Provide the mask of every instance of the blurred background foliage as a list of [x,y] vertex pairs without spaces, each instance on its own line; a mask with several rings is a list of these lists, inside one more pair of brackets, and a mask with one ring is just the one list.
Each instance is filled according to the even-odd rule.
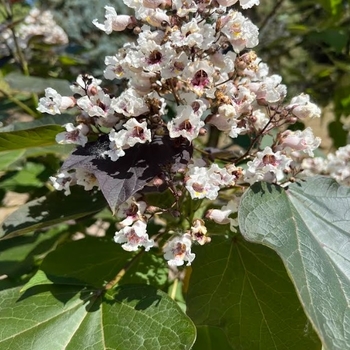
[[346,145],[349,126],[350,102],[350,3],[345,0],[322,0],[316,1],[300,0],[286,1],[262,1],[260,6],[251,10],[252,19],[260,27],[260,43],[256,51],[269,65],[272,72],[282,75],[284,82],[288,86],[289,97],[305,92],[311,95],[313,100],[327,112],[323,116],[327,122],[321,124],[328,129],[329,144],[336,148]]

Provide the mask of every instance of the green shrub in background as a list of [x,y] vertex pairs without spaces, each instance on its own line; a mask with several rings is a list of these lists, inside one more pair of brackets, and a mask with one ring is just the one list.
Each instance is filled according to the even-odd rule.
[[254,15],[260,25],[260,43],[258,52],[269,64],[272,70],[281,74],[290,88],[289,90],[293,95],[298,91],[304,91],[310,94],[317,103],[323,107],[331,107],[331,113],[335,117],[328,119],[328,132],[335,148],[346,146],[349,127],[350,103],[350,85],[349,81],[350,67],[350,9],[347,1],[327,1],[290,1],[264,2],[264,6],[257,7]]
[[91,21],[96,18],[103,18],[104,14],[104,7],[107,5],[114,5],[118,13],[127,13],[131,11],[124,5],[122,1],[115,1],[111,4],[111,1],[105,0],[100,1],[96,0],[89,1],[75,0],[66,1],[58,0],[50,0],[48,1],[38,1],[39,8],[50,10],[53,14],[58,24],[65,30],[69,37],[70,44],[67,52],[76,53],[83,62],[83,67],[76,67],[75,75],[85,71],[97,76],[101,76],[101,68],[104,64],[104,57],[108,55],[113,55],[117,48],[121,47],[126,40],[131,40],[132,33],[120,33],[111,37],[102,35],[95,28]]

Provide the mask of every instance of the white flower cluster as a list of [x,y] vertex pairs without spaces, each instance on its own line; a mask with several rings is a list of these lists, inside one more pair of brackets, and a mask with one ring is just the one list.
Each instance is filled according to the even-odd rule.
[[[32,8],[29,13],[24,19],[16,31],[18,45],[23,49],[27,48],[29,40],[35,36],[41,36],[42,40],[45,44],[60,45],[68,44],[68,37],[64,30],[54,21],[52,13],[49,11],[42,11],[37,8]],[[1,54],[5,56],[10,54],[9,50],[16,51],[15,44],[12,31],[8,29],[1,32],[0,49]]]
[[[106,6],[105,23],[94,20],[95,26],[107,34],[117,31],[132,30],[138,36],[135,42],[127,43],[113,56],[105,57],[104,79],[124,82],[125,90],[115,97],[101,87],[102,81],[89,75],[79,76],[71,88],[75,97],[61,96],[51,88],[45,90],[45,97],[41,98],[38,110],[54,115],[68,108],[77,107],[80,111],[77,127],[70,123],[65,125],[66,131],[56,136],[59,143],[73,143],[84,146],[90,134],[109,134],[109,149],[103,152],[104,157],[116,161],[126,154],[126,150],[138,144],[149,143],[160,135],[200,145],[206,143],[197,139],[203,137],[208,129],[217,129],[228,139],[234,139],[241,135],[248,135],[252,144],[238,156],[220,160],[220,167],[214,156],[192,160],[177,181],[180,195],[185,188],[192,199],[204,199],[215,200],[223,189],[245,188],[257,181],[281,182],[299,173],[302,160],[311,156],[320,143],[309,128],[302,131],[291,131],[286,128],[300,119],[320,117],[320,110],[304,93],[292,99],[289,104],[283,104],[288,90],[279,75],[269,75],[268,66],[250,49],[258,45],[258,28],[240,12],[230,7],[238,0],[208,0],[202,1],[180,0],[123,0],[124,4],[136,11],[134,16],[116,14],[114,7]],[[124,203],[128,209],[124,214],[121,229],[116,232],[115,241],[122,244],[124,249],[133,251],[143,247],[148,251],[155,243],[147,234],[145,206],[132,199]],[[190,248],[193,241],[202,244],[210,241],[203,219],[196,219],[183,235],[175,237],[166,244],[165,257],[170,265],[181,266],[186,260],[189,265],[195,257]],[[229,215],[237,213],[238,201],[233,199],[227,205],[209,212],[206,218],[221,224],[230,223],[233,232],[238,223]],[[82,183],[87,189],[98,185],[92,179],[86,183],[74,178],[74,174],[63,173],[53,180],[55,188],[64,190],[67,194],[69,184]],[[271,146],[260,149],[260,140],[267,134],[274,136]],[[240,0],[239,4],[244,9],[259,4],[259,0]],[[169,111],[176,115],[171,119]]]
[[329,153],[326,158],[317,157],[315,158],[307,158],[303,160],[302,166],[304,170],[304,176],[322,175],[326,175],[333,178],[339,183],[346,186],[350,186],[350,143],[347,146],[341,147],[335,153]]

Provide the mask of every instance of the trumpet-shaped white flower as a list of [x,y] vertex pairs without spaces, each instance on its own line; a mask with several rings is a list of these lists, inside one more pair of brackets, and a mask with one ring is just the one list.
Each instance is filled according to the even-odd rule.
[[124,218],[119,224],[123,226],[128,226],[132,225],[132,223],[138,220],[141,220],[147,205],[144,201],[136,201],[134,197],[130,197],[129,199],[120,205],[117,209],[116,213],[116,217]]
[[188,106],[180,106],[178,109],[179,113],[178,116],[169,122],[168,121],[167,127],[169,131],[170,138],[176,138],[181,136],[191,141],[196,138],[199,134],[200,129],[204,126],[205,122],[201,121],[201,113],[195,113],[192,107],[187,105]]
[[76,176],[65,171],[64,171],[62,172],[61,172],[55,176],[50,176],[49,178],[52,183],[53,187],[57,190],[60,191],[64,190],[64,194],[67,196],[71,193],[70,189],[70,185],[74,182]]
[[147,252],[154,246],[154,240],[149,238],[147,231],[147,227],[146,223],[141,220],[136,220],[132,226],[127,226],[123,228],[115,233],[114,241],[117,243],[123,243],[122,248],[127,251],[137,251],[140,247],[144,247]]
[[150,142],[151,140],[151,132],[147,127],[147,122],[145,121],[141,123],[139,123],[135,118],[131,118],[122,126],[126,129],[126,133],[124,135],[125,141],[125,145],[129,146],[130,147],[134,146],[137,143],[143,143]]
[[283,154],[279,151],[273,152],[270,147],[266,147],[263,152],[258,152],[255,158],[247,163],[248,167],[245,172],[244,180],[252,184],[259,181],[273,182],[282,180],[284,176],[284,171],[288,170],[291,163],[292,159]]
[[76,171],[75,175],[76,177],[76,183],[79,185],[84,186],[84,189],[87,191],[92,190],[94,186],[95,187],[99,187],[99,183],[98,183],[97,179],[94,174],[90,172],[85,169],[81,168],[77,168]]
[[106,118],[113,115],[114,111],[111,106],[111,99],[109,95],[104,93],[102,90],[98,90],[96,94],[91,96],[86,96],[88,95],[82,97],[77,100],[77,105],[91,117],[98,116]]
[[75,127],[72,123],[68,123],[64,125],[62,125],[66,128],[66,132],[63,132],[56,135],[56,142],[60,144],[77,144],[83,146],[87,143],[88,139],[86,135],[88,134],[89,130],[88,126],[84,124],[79,124],[79,125]]
[[310,101],[310,96],[306,94],[301,94],[291,99],[290,104],[285,108],[291,110],[291,113],[295,116],[300,119],[320,117],[321,113],[321,111],[319,107]]
[[221,187],[232,186],[236,178],[235,175],[229,173],[226,168],[220,168],[217,164],[213,163],[210,168],[193,165],[190,165],[185,184],[186,188],[189,192],[192,198],[197,199],[207,198],[212,200],[216,199],[216,198]]
[[[252,7],[255,5],[259,5],[260,1],[258,0],[240,0],[240,5],[243,9],[247,9]],[[228,7],[233,5],[239,0],[217,0],[218,3],[222,6]]]
[[113,7],[109,6],[105,6],[105,10],[106,10],[105,16],[106,20],[105,20],[104,24],[100,24],[96,18],[92,22],[96,27],[103,31],[107,34],[111,34],[113,30],[114,31],[122,31],[126,29],[128,25],[132,24],[134,22],[132,17],[128,15],[117,15],[116,11]]
[[191,252],[191,247],[192,243],[190,234],[185,234],[180,237],[176,237],[169,241],[164,248],[164,257],[168,262],[168,266],[182,266],[187,260],[187,266],[191,265],[191,264],[195,257],[195,254]]
[[232,232],[236,232],[237,231],[236,227],[238,226],[238,221],[237,219],[231,218],[229,216],[238,212],[239,203],[241,198],[239,197],[234,197],[234,199],[230,200],[227,204],[227,205],[222,206],[221,209],[210,209],[206,214],[206,218],[212,220],[218,224],[230,224],[230,228]]
[[230,10],[229,13],[221,18],[222,27],[221,32],[226,35],[227,39],[231,44],[235,52],[239,52],[247,48],[252,48],[258,45],[258,28],[248,19],[244,17],[241,13],[236,11]]
[[127,117],[134,116],[138,116],[142,114],[147,112],[149,109],[143,98],[136,92],[134,88],[129,88],[122,93],[119,97],[113,98],[111,102],[111,107],[116,111],[114,112],[120,113]]
[[335,154],[329,154],[327,157],[327,172],[337,181],[343,185],[350,186],[350,145],[346,145],[348,146],[341,147],[337,150]]
[[71,97],[61,96],[56,90],[51,88],[47,88],[46,90],[45,88],[45,97],[40,98],[39,103],[37,110],[43,113],[47,113],[53,115],[57,114],[61,114],[61,111],[66,109],[75,105],[75,101]]
[[320,137],[315,137],[310,127],[309,127],[302,131],[300,130],[295,131],[287,130],[282,133],[276,150],[282,150],[288,154],[293,153],[297,157],[300,151],[307,154],[311,157],[314,155],[313,151],[320,145],[321,141]]
[[276,103],[284,99],[286,95],[287,91],[286,85],[280,84],[282,80],[282,77],[276,74],[274,75],[265,77],[262,81],[249,84],[249,89],[255,93],[257,100],[264,102],[272,103]]
[[110,131],[109,135],[110,145],[109,143],[110,150],[104,151],[102,155],[103,156],[109,156],[112,161],[116,161],[121,157],[125,155],[125,151],[124,151],[126,135],[126,130],[121,130],[117,132],[114,129]]

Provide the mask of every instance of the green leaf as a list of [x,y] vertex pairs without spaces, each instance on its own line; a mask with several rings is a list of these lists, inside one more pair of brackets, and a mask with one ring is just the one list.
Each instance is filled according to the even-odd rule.
[[320,0],[319,2],[325,10],[334,16],[338,15],[340,13],[342,6],[342,0]]
[[115,277],[125,266],[127,261],[134,256],[123,249],[111,239],[91,237],[86,238],[68,243],[61,246],[47,256],[42,263],[38,272],[27,284],[23,290],[25,290],[35,285],[55,283],[58,284],[71,284],[84,286],[88,285],[96,287],[101,287]]
[[193,263],[187,298],[188,314],[197,326],[215,327],[221,329],[233,349],[283,349],[294,350],[307,349],[320,349],[320,345],[302,309],[294,289],[280,258],[271,249],[244,241],[239,235],[230,240],[224,237],[212,236],[212,242],[195,250],[197,256]]
[[101,210],[106,206],[106,202],[100,192],[87,192],[80,186],[73,186],[71,195],[66,196],[61,192],[56,191],[45,196],[27,203],[6,218],[3,223],[0,232],[0,237],[11,238],[32,231],[49,227],[56,224],[83,217],[97,212]]
[[[153,247],[151,251],[144,254],[138,259],[135,262],[132,266],[123,277],[120,282],[120,284],[133,284],[137,283],[148,284],[159,288],[163,287],[166,283],[168,279],[168,275],[169,271],[168,266],[162,255],[160,256],[156,255],[152,252],[156,249]],[[130,256],[130,252],[126,254]]]
[[[36,285],[49,284],[55,283],[58,284],[88,285],[96,287],[101,287],[114,278],[129,265],[129,262],[135,255],[122,249],[120,245],[115,243],[111,238],[99,238],[87,236],[83,239],[64,244],[48,255],[40,266],[40,269],[23,288],[24,291]],[[119,284],[146,284],[161,287],[167,282],[168,272],[168,268],[164,259],[149,252],[149,253],[138,254],[131,267],[129,266],[126,272],[120,280]]]
[[60,126],[52,125],[44,126],[26,130],[22,130],[10,132],[4,132],[0,133],[0,152],[5,151],[24,149],[31,147],[40,147],[52,145],[56,144],[55,138],[57,134],[65,130]]
[[318,30],[309,34],[309,40],[319,43],[325,43],[337,53],[339,54],[343,51],[347,44],[348,38],[348,34],[344,32],[340,29],[325,29],[321,31],[318,28]]
[[39,119],[34,120],[29,122],[18,122],[10,124],[2,128],[0,128],[0,132],[9,132],[22,130],[26,130],[42,126],[51,125],[63,125],[70,122],[74,123],[75,117],[69,114],[61,114],[57,115],[46,115]]
[[58,156],[62,155],[66,156],[68,155],[75,149],[76,145],[72,144],[55,144],[55,145],[43,147],[35,147],[27,149],[25,153],[25,157],[36,157],[48,154],[53,154]]
[[72,92],[69,87],[70,85],[67,80],[57,79],[39,78],[41,77],[26,76],[17,72],[14,72],[6,75],[5,80],[10,86],[12,89],[25,92],[36,93],[40,93],[44,91],[48,87],[55,89],[59,93],[65,95],[72,95]]
[[62,235],[64,228],[62,227],[56,227],[44,233],[27,234],[23,236],[14,238],[10,240],[4,240],[0,241],[0,270],[2,274],[5,274],[12,278],[16,278],[32,271],[37,264],[37,260],[42,259],[47,252],[56,244],[58,236]]
[[2,171],[7,170],[20,159],[21,159],[25,152],[25,150],[13,150],[15,151],[1,152],[0,155],[0,170]]
[[273,249],[280,255],[297,290],[300,299],[305,310],[326,348],[334,350],[350,349],[350,264],[349,260],[350,222],[350,188],[341,186],[331,179],[320,177],[313,177],[304,182],[291,184],[287,190],[275,185],[263,183],[253,185],[244,195],[242,199],[239,214],[239,222],[241,230],[246,239],[263,244]]
[[0,182],[0,188],[3,189],[11,190],[15,191],[18,187],[26,187],[24,186],[33,187],[43,187],[43,181],[39,177],[45,170],[45,166],[42,164],[31,162],[27,162],[23,168],[12,176],[9,177]]
[[64,350],[90,349],[97,350],[116,349],[120,350],[141,349],[168,349],[177,350],[190,349],[195,339],[196,331],[191,321],[166,294],[150,286],[138,285],[121,286],[107,299],[100,290],[83,290],[79,287],[65,286],[37,286],[27,291],[20,297],[18,288],[7,290],[0,293],[0,321],[2,325],[0,343],[0,348],[4,350],[18,349],[23,348],[23,344],[30,344],[30,350],[41,350],[45,349]]
[[197,338],[192,350],[233,350],[234,348],[230,345],[224,332],[221,328],[205,326],[198,326],[197,329]]
[[347,137],[348,133],[344,128],[344,124],[340,121],[333,121],[328,124],[328,132],[333,141],[333,146],[336,148],[342,147],[346,145],[347,143]]

